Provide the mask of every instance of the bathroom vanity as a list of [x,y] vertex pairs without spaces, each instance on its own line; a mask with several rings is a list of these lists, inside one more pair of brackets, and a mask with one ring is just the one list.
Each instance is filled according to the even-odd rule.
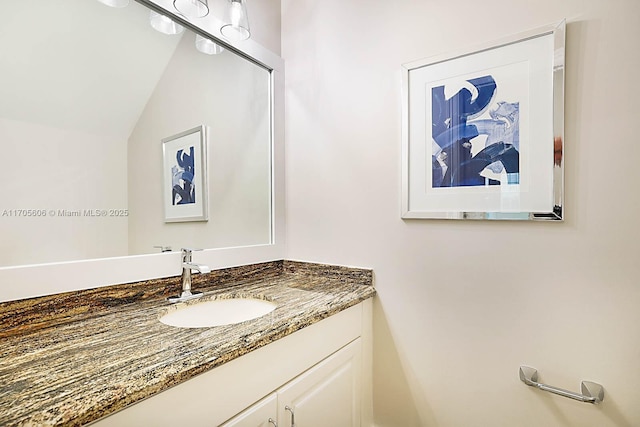
[[179,306],[168,303],[165,298],[180,289],[179,278],[154,280],[0,304],[3,346],[0,370],[0,425],[72,425],[123,426],[187,424],[197,426],[290,426],[293,418],[297,424],[309,419],[305,425],[357,426],[368,416],[369,404],[370,359],[371,297],[375,294],[370,270],[285,261],[277,261],[215,271],[193,277],[193,288],[204,292],[203,301],[241,297],[260,299],[274,303],[276,308],[264,316],[231,325],[202,328],[180,328],[163,324],[158,319],[164,315],[202,301],[190,301]]

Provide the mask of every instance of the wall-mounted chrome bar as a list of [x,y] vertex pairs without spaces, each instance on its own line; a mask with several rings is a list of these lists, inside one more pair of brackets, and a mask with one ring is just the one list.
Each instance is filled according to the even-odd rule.
[[526,366],[521,366],[519,372],[520,380],[524,382],[527,385],[539,388],[539,389],[583,402],[596,404],[602,402],[604,398],[604,389],[602,385],[587,381],[581,381],[581,388],[582,394],[573,392],[560,388],[537,382],[538,378],[538,373],[536,369]]

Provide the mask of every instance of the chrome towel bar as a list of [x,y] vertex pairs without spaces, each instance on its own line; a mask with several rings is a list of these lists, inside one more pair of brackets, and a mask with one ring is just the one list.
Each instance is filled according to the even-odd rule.
[[542,390],[583,402],[595,404],[602,402],[604,398],[604,389],[602,385],[588,381],[581,381],[581,388],[582,394],[569,391],[564,389],[537,382],[538,378],[538,373],[536,369],[526,366],[521,366],[519,372],[520,380],[524,382],[526,385],[536,387]]

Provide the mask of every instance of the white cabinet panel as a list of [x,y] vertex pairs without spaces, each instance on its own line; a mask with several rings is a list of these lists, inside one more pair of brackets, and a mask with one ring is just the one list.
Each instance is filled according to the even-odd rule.
[[360,427],[361,367],[361,343],[358,339],[325,360],[278,390],[278,415],[280,427],[292,427],[292,416],[295,422],[295,427]]
[[223,427],[273,427],[277,425],[275,421],[277,418],[277,394],[273,393],[245,410],[225,423],[220,426]]

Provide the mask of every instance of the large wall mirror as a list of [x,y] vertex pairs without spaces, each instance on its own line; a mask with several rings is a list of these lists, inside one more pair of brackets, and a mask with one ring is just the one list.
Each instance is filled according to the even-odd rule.
[[[0,185],[0,267],[157,253],[164,247],[179,251],[180,247],[223,248],[270,244],[273,239],[271,71],[227,49],[217,54],[206,54],[196,49],[196,34],[188,28],[175,35],[162,34],[150,26],[150,9],[132,0],[127,8],[110,8],[94,0],[30,0],[0,3],[0,145],[2,152],[2,177]],[[165,222],[163,192],[163,139],[200,126],[206,128],[208,177],[204,183],[208,194],[208,221]]]

